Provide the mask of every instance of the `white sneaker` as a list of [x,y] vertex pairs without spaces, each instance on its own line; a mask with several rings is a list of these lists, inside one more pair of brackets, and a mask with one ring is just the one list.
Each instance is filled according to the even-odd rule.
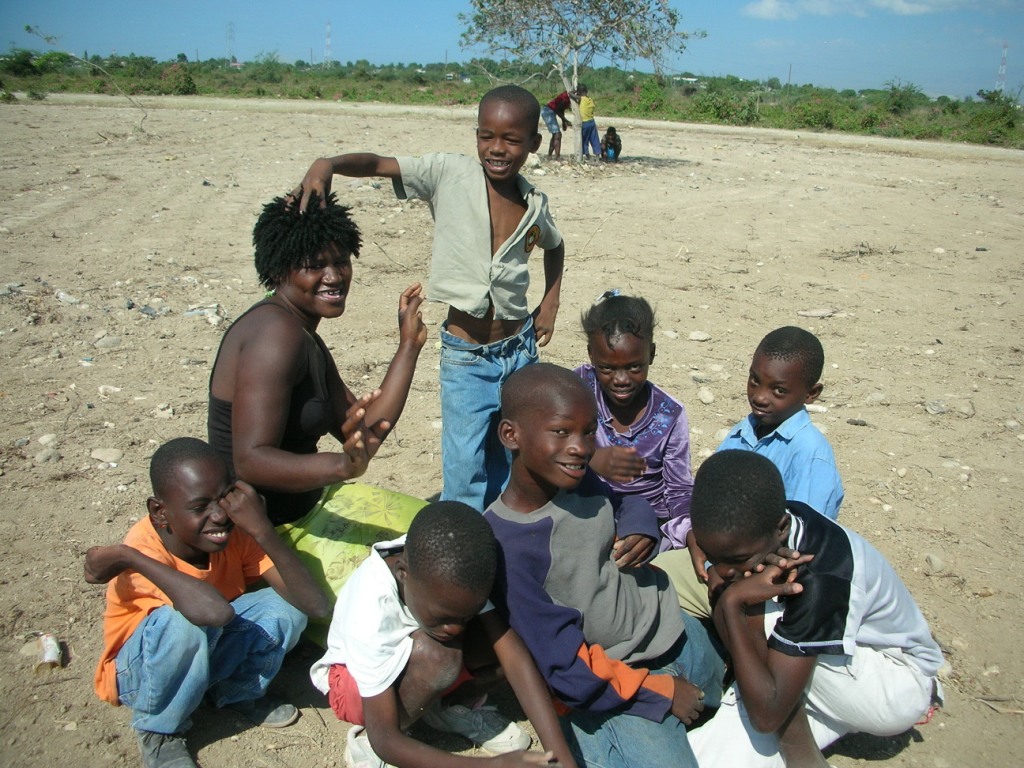
[[348,768],[394,768],[379,758],[373,750],[366,734],[364,726],[354,725],[348,730],[344,755],[345,762]]
[[436,730],[459,734],[472,741],[491,754],[498,755],[528,749],[531,743],[531,737],[520,729],[517,724],[507,719],[491,706],[482,706],[471,709],[461,705],[442,707],[439,701],[435,701],[422,715],[422,721]]

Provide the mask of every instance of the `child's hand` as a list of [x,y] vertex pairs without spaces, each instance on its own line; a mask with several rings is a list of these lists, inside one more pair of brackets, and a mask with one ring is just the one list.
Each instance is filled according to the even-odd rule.
[[589,466],[601,476],[611,481],[621,483],[628,483],[643,475],[646,470],[646,460],[637,455],[636,449],[632,447],[610,446],[596,449]]
[[254,536],[262,529],[268,526],[272,527],[266,513],[265,502],[258,492],[250,485],[244,481],[237,480],[224,497],[218,500],[219,506],[234,525]]
[[333,174],[333,167],[325,158],[318,158],[308,169],[299,187],[292,191],[290,196],[294,199],[299,199],[299,206],[300,212],[305,212],[312,191],[316,191],[319,197],[321,207],[326,207],[326,201],[331,189]]
[[549,343],[553,335],[559,305],[557,300],[549,300],[545,298],[532,313],[536,343],[538,347],[544,347]]
[[780,546],[776,552],[768,554],[765,558],[765,562],[756,568],[757,572],[763,570],[765,566],[772,565],[787,570],[806,563],[813,559],[814,555],[802,555],[797,551],[785,546]]
[[767,565],[757,572],[748,575],[742,579],[732,582],[724,592],[732,602],[738,602],[744,606],[758,605],[776,597],[796,595],[803,591],[803,586],[796,582],[797,575],[797,566],[809,561],[814,556],[805,555],[793,562],[787,570],[773,565]]
[[406,288],[400,296],[399,301],[398,319],[401,341],[410,341],[415,344],[417,348],[422,348],[427,338],[427,331],[422,319],[420,308],[424,299],[421,284],[417,282]]
[[696,720],[704,710],[704,692],[681,676],[674,676],[674,692],[671,711],[678,719],[687,726]]
[[617,567],[621,569],[639,566],[646,562],[653,552],[655,544],[654,540],[644,534],[632,534],[618,540],[613,544],[612,555]]
[[701,582],[707,584],[709,579],[709,573],[705,565],[707,561],[705,553],[697,543],[694,535],[692,529],[687,533],[686,540],[687,550],[691,558],[695,574]]
[[561,765],[555,758],[554,753],[550,751],[544,753],[524,751],[517,751],[510,753],[503,754],[491,758],[492,762],[496,762],[503,768],[506,766],[513,768],[521,766],[547,766],[556,768]]
[[128,545],[116,544],[117,545],[97,546],[91,547],[86,554],[84,566],[84,574],[86,582],[92,584],[105,584],[128,568],[127,560],[124,556],[124,547]]

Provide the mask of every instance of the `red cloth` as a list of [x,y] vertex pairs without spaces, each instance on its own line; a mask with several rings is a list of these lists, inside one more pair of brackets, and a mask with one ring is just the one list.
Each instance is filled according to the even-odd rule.
[[549,102],[548,102],[546,106],[553,110],[557,114],[561,114],[570,107],[570,98],[568,93],[564,91],[562,93]]

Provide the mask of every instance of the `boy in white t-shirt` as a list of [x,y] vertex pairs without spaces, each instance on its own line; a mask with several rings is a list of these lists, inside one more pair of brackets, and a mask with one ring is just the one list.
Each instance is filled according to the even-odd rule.
[[750,451],[724,450],[706,460],[696,474],[690,512],[694,536],[723,583],[714,606],[714,625],[731,658],[735,679],[712,720],[688,735],[701,768],[828,768],[820,751],[846,733],[864,732],[885,737],[902,733],[917,723],[942,696],[937,674],[944,659],[915,601],[890,564],[865,539],[798,501],[787,501],[781,473],[770,459]]
[[[312,682],[325,694],[338,718],[354,724],[347,737],[346,762],[351,767],[445,768],[462,764],[467,758],[446,753],[410,738],[405,732],[418,719],[439,730],[461,734],[502,759],[502,765],[544,765],[557,757],[561,766],[575,766],[557,720],[548,690],[524,644],[488,603],[497,566],[497,547],[491,528],[478,512],[461,502],[445,501],[425,506],[414,519],[406,536],[374,545],[369,557],[359,566],[339,593],[329,633],[327,653],[311,669]],[[483,705],[486,693],[507,677],[547,752],[520,752],[530,746],[530,737],[494,709]]]

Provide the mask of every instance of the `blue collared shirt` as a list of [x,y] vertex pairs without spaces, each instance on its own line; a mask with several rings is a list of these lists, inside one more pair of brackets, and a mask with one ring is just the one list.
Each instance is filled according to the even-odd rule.
[[778,426],[774,431],[759,440],[755,432],[756,423],[751,414],[734,427],[719,447],[718,451],[732,449],[753,451],[771,460],[780,471],[785,486],[786,498],[802,502],[832,520],[836,520],[844,497],[844,491],[831,446],[827,439],[811,421],[807,409],[802,409]]

